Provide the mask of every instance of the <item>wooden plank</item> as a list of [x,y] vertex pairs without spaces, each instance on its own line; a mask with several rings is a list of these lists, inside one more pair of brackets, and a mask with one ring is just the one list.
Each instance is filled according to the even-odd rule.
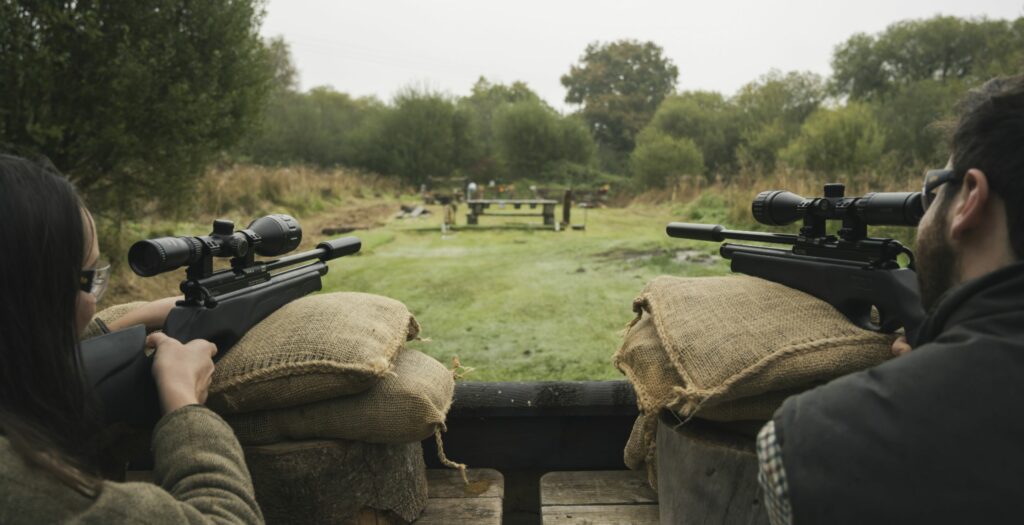
[[546,506],[542,507],[542,524],[547,525],[560,525],[564,524],[583,525],[655,525],[659,523],[659,508],[657,504],[637,504],[635,505],[590,505]]
[[657,495],[649,486],[643,473],[634,471],[622,470],[618,471],[596,471],[554,472],[543,475],[540,482],[541,490],[541,504],[545,506],[576,505],[606,505],[648,503],[657,503]]
[[426,508],[420,518],[413,523],[417,525],[458,525],[463,524],[500,525],[502,521],[502,499],[494,497],[484,497],[480,498],[429,498]]
[[428,498],[502,498],[504,494],[504,478],[499,471],[492,469],[468,469],[467,475],[470,482],[467,486],[458,470],[450,469],[431,469],[427,471],[428,491]]
[[761,498],[757,477],[758,468],[753,438],[723,430],[719,427],[695,418],[682,427],[675,428],[666,416],[659,420],[656,440],[657,468],[661,511],[666,523],[713,523],[727,525],[765,525],[769,523]]

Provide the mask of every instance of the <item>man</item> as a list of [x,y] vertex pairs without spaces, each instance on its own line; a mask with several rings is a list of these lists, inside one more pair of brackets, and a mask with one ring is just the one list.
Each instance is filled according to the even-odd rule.
[[916,341],[896,343],[894,352],[903,355],[870,370],[852,374],[787,400],[758,436],[758,452],[766,504],[772,523],[991,523],[1024,521],[1024,206],[1024,76],[993,80],[967,96],[952,141],[952,157],[947,169],[931,171],[926,175],[923,203],[927,209],[917,233],[917,261],[922,300],[929,314]]

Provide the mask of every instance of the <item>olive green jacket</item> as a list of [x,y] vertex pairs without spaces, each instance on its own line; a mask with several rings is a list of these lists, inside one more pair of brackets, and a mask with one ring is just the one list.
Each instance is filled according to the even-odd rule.
[[138,523],[153,524],[208,524],[263,523],[263,517],[254,497],[254,490],[241,448],[231,429],[220,417],[201,405],[190,405],[165,415],[156,426],[152,444],[155,464],[153,474],[155,484],[134,482],[125,483],[103,482],[101,491],[94,497],[85,496],[38,469],[24,462],[20,455],[13,451],[7,439],[0,435],[0,524],[42,524],[47,523],[104,524]]

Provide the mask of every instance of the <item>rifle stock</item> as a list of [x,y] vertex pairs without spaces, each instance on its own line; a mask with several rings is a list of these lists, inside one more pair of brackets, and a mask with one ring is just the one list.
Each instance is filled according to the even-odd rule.
[[[925,316],[921,305],[915,271],[907,269],[882,269],[797,255],[781,250],[777,254],[768,255],[756,248],[749,250],[733,245],[728,253],[725,246],[722,254],[729,253],[732,271],[769,280],[808,293],[830,304],[856,325],[865,329],[892,333],[902,327],[912,342]],[[878,310],[879,320],[877,324],[872,320],[872,307]]]

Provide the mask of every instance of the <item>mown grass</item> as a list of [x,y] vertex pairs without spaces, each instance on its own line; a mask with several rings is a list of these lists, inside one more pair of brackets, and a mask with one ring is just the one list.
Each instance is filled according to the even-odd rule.
[[[400,203],[417,204],[418,198],[383,178],[343,171],[322,172],[292,168],[274,169],[242,167],[210,174],[205,180],[195,215],[181,220],[150,219],[127,224],[123,234],[131,241],[157,235],[191,235],[208,233],[212,217],[227,216],[242,224],[265,213],[291,213],[305,226],[304,250],[326,237],[319,233],[324,226],[356,225],[364,228],[352,233],[364,241],[361,254],[334,261],[324,281],[324,291],[350,290],[385,295],[404,302],[422,323],[424,340],[410,344],[448,364],[456,355],[463,365],[476,369],[469,378],[486,381],[607,379],[621,377],[610,361],[621,340],[621,331],[632,317],[631,304],[646,282],[659,275],[699,276],[728,274],[728,264],[717,256],[718,244],[667,238],[663,227],[674,220],[723,224],[734,229],[767,229],[752,222],[749,202],[759,190],[786,189],[808,196],[821,194],[820,184],[811,176],[780,174],[727,185],[684,184],[670,191],[640,195],[629,207],[597,209],[587,211],[586,231],[553,231],[539,227],[540,218],[482,218],[480,227],[465,227],[465,207],[459,208],[458,228],[444,236],[441,232],[441,207],[429,207],[433,214],[417,219],[401,220],[392,218]],[[135,277],[122,266],[114,280],[109,304],[172,295],[185,271],[144,279]],[[901,236],[906,242],[912,234],[912,229],[889,229],[875,233]],[[867,190],[906,190],[899,188],[851,187],[847,194],[856,196]],[[574,210],[573,223],[583,223],[583,210]]]
[[[620,377],[610,361],[621,340],[621,331],[633,316],[630,305],[645,283],[659,274],[707,275],[727,273],[726,265],[713,256],[696,263],[677,260],[676,253],[685,249],[714,254],[718,245],[668,239],[664,232],[665,223],[678,218],[665,206],[645,206],[622,209],[589,210],[586,231],[551,231],[532,226],[529,219],[483,218],[480,227],[463,227],[443,236],[437,214],[421,220],[393,221],[382,228],[358,233],[365,244],[361,255],[335,261],[325,280],[325,290],[355,290],[389,296],[404,301],[420,321],[429,342],[412,342],[413,346],[447,363],[457,356],[463,365],[474,368],[472,379],[491,381],[558,379],[565,380],[606,379]],[[579,210],[573,220],[582,221]]]

